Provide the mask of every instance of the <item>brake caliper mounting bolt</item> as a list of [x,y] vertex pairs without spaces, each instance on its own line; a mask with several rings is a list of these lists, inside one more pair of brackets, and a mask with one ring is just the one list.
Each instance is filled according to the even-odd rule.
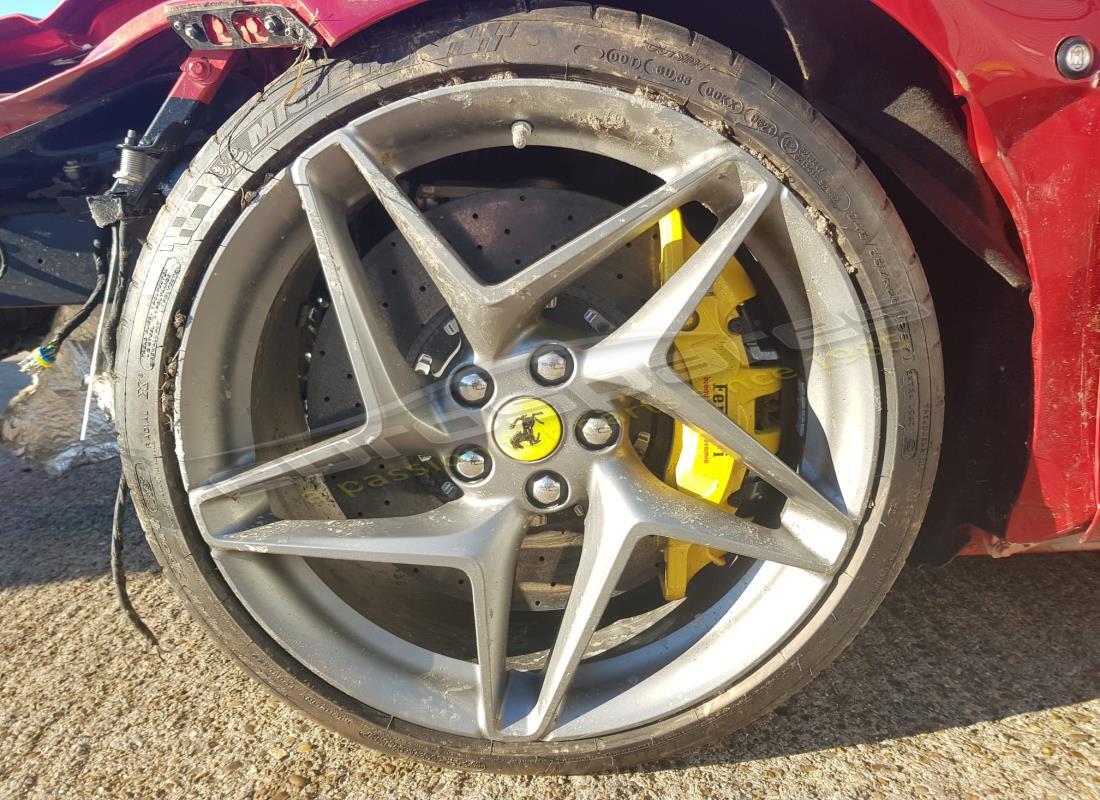
[[484,451],[477,447],[469,446],[456,451],[453,460],[454,471],[463,479],[469,481],[477,481],[486,475],[490,466],[490,459]]
[[513,145],[517,149],[523,149],[527,146],[529,139],[533,132],[533,127],[528,121],[518,121],[512,124],[511,132]]
[[567,496],[567,487],[563,478],[555,473],[549,472],[541,472],[533,476],[528,482],[527,489],[529,497],[533,504],[541,508],[549,508],[562,504]]
[[532,356],[531,363],[532,372],[536,380],[541,384],[547,386],[558,385],[565,382],[573,375],[573,359],[567,350],[559,345],[544,345],[535,350]]
[[492,393],[492,380],[484,370],[471,366],[459,371],[453,381],[453,391],[458,401],[464,405],[475,408],[483,406]]
[[577,425],[577,436],[582,445],[587,449],[596,450],[605,448],[615,443],[620,435],[620,427],[616,419],[610,414],[603,412],[590,412],[581,417]]

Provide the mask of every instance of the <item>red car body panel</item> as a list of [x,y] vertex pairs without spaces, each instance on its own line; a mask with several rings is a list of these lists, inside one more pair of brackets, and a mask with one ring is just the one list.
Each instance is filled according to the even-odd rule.
[[[82,84],[94,82],[97,91],[105,92],[124,84],[127,71],[131,80],[136,66],[127,63],[124,70],[118,70],[118,61],[157,34],[169,29],[161,3],[156,0],[120,0],[116,3],[98,7],[95,14],[80,0],[68,0],[41,22],[22,16],[0,17],[0,70],[41,63],[60,67],[54,74],[18,92],[0,96],[0,137],[12,134],[69,108],[86,89]],[[115,5],[124,6],[129,16],[116,13]],[[61,67],[82,55],[81,59],[66,69]]]
[[[969,120],[970,146],[1011,213],[1030,270],[1033,317],[1033,420],[1028,470],[1003,538],[976,530],[969,552],[1010,552],[1046,543],[1064,547],[1100,547],[1100,234],[1100,95],[1096,80],[1070,81],[1058,74],[1053,56],[1061,40],[1075,34],[1100,45],[1100,3],[1096,0],[869,0],[900,23],[939,61]],[[0,18],[0,69],[53,62],[51,74],[30,87],[0,97],[0,136],[17,132],[67,108],[94,74],[98,92],[124,76],[110,67],[128,57],[142,43],[162,34],[171,38],[164,7],[189,4],[156,0],[113,0],[103,5],[70,0],[41,22],[18,16]],[[426,0],[282,0],[331,47],[382,19]],[[175,93],[199,92],[185,67]]]
[[1100,43],[1100,6],[1093,0],[1007,0],[959,2],[955,0],[874,0],[928,48],[953,80],[955,93],[966,100],[972,148],[1013,215],[1032,278],[1031,302],[1035,320],[1033,347],[1034,417],[1028,471],[1004,538],[1011,542],[1035,542],[1078,533],[1091,542],[1100,541],[1100,430],[1097,423],[1100,395],[1100,100],[1095,81],[1069,82],[1058,74],[1053,57],[1059,42],[1074,34]]

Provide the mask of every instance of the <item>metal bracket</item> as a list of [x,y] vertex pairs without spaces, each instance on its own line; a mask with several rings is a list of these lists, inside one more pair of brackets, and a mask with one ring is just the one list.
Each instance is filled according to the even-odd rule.
[[241,57],[233,52],[216,53],[192,53],[181,66],[181,74],[171,92],[141,137],[132,131],[119,147],[121,152],[120,169],[115,174],[115,182],[105,194],[87,197],[87,202],[94,222],[102,228],[120,220],[151,215],[159,204],[158,181],[174,162],[173,157],[198,127],[209,103]]
[[204,51],[299,47],[314,48],[318,38],[301,19],[288,9],[278,4],[243,5],[223,2],[206,2],[166,8],[166,15],[172,27],[192,49]]

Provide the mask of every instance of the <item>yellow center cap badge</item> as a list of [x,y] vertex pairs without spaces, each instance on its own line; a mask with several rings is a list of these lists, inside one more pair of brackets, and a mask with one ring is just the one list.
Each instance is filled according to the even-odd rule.
[[562,422],[556,411],[546,402],[533,398],[520,398],[508,402],[498,411],[493,427],[493,434],[497,445],[504,453],[514,459],[525,462],[534,462],[545,458],[554,452],[562,440]]

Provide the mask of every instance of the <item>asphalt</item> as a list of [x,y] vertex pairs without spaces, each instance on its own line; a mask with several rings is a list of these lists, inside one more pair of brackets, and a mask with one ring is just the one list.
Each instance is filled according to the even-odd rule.
[[116,608],[108,576],[108,518],[118,463],[88,465],[56,478],[15,457],[0,453],[0,798],[427,798],[882,798],[1100,798],[1100,555],[1029,556],[1002,560],[964,559],[940,569],[908,568],[860,639],[808,689],[743,732],[673,763],[613,775],[544,779],[456,773],[389,758],[349,743],[285,706],[241,674],[186,613],[160,573],[135,525],[126,532],[134,602],[165,644],[163,659],[143,648]]

